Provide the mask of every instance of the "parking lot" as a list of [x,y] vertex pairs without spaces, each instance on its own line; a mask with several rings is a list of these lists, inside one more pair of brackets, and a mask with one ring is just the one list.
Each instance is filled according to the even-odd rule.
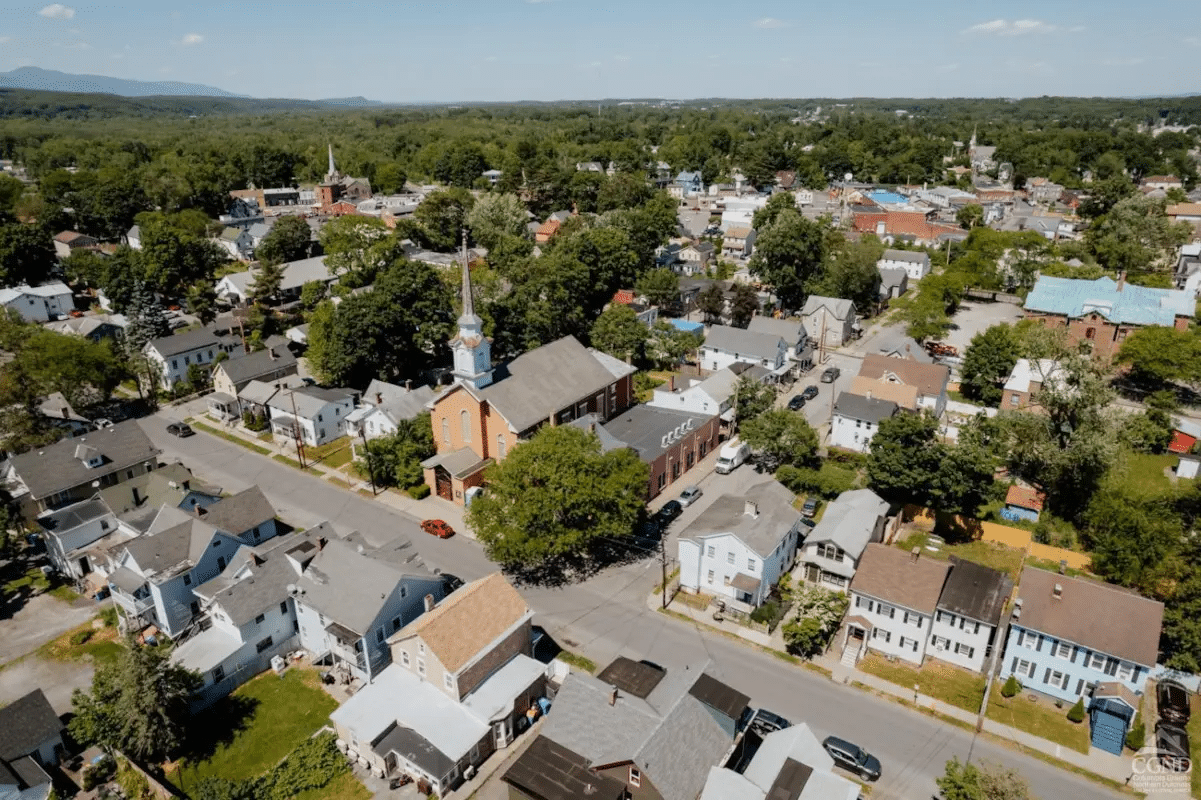
[[1012,324],[1022,318],[1022,309],[1020,305],[1001,302],[987,302],[968,300],[953,317],[953,327],[942,340],[956,348],[962,356],[973,336],[993,325],[1001,323]]

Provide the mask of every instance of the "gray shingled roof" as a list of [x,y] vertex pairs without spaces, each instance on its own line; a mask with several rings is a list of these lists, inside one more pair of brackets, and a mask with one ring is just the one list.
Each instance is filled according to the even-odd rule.
[[236,494],[221,500],[203,510],[202,519],[213,527],[237,536],[257,526],[273,519],[276,511],[258,486],[254,485]]
[[426,410],[426,405],[437,396],[431,387],[425,385],[410,389],[373,378],[363,396],[363,402],[378,407],[393,423],[417,417]]
[[[601,426],[609,436],[635,450],[643,461],[651,462],[676,443],[675,432],[680,431],[686,433],[698,430],[713,416],[666,409],[643,405],[636,405]],[[670,441],[665,440],[669,436],[673,436]]]
[[755,315],[750,321],[747,330],[753,333],[761,333],[783,338],[789,347],[793,347],[806,336],[802,323],[798,320],[788,319],[777,319],[769,316]]
[[[99,480],[104,476],[121,471],[145,462],[157,463],[157,457],[160,452],[143,432],[136,420],[130,420],[81,437],[63,440],[43,448],[15,456],[11,460],[12,468],[37,501],[59,492]],[[90,469],[74,454],[81,444],[95,449],[103,458],[103,464]]]
[[296,581],[303,593],[298,600],[314,608],[332,620],[360,635],[365,635],[386,599],[406,576],[402,571],[382,561],[367,557],[342,541],[329,540]]
[[703,346],[729,353],[751,356],[761,360],[775,361],[780,351],[780,341],[783,337],[777,334],[761,333],[723,325],[711,325]]
[[952,570],[944,585],[938,604],[938,608],[993,625],[997,624],[1006,602],[1013,588],[1013,583],[1004,573],[951,555]]
[[[682,534],[682,538],[699,539],[706,536],[731,533],[764,558],[770,555],[781,541],[799,522],[801,515],[792,505],[795,498],[792,492],[775,480],[771,479],[750,487],[738,495],[726,494],[719,497],[696,518]],[[758,516],[747,514],[747,504],[751,502],[758,504]]]
[[839,394],[834,407],[834,414],[857,420],[877,423],[896,414],[899,407],[895,402],[876,398],[867,398],[844,391]]
[[220,336],[212,325],[205,327],[154,339],[146,345],[152,348],[165,358],[208,347],[216,347],[224,337]]
[[69,531],[87,522],[113,514],[107,505],[100,497],[94,497],[87,500],[67,506],[56,511],[43,514],[37,518],[37,522],[42,529],[50,533],[61,533]]
[[[305,543],[315,548],[316,535],[306,533],[273,541],[270,546],[259,548],[242,547],[222,574],[197,588],[197,593],[208,598],[225,612],[238,627],[252,620],[259,614],[289,598],[288,586],[297,583],[299,576],[296,568],[287,556],[288,552]],[[239,573],[245,573],[239,579],[233,576]]]
[[62,732],[64,726],[39,687],[0,710],[0,759],[11,761],[34,752],[38,746]]
[[821,520],[806,539],[806,543],[831,542],[857,559],[868,543],[880,518],[888,514],[889,504],[869,489],[860,489],[843,493],[828,506]]
[[930,259],[928,253],[921,251],[907,251],[891,249],[886,249],[883,254],[882,259],[892,261],[903,261],[913,263],[928,263]]
[[193,566],[198,562],[200,555],[218,533],[216,529],[197,519],[188,519],[161,530],[152,532],[129,541],[125,546],[144,576],[153,577],[172,573],[182,565]]
[[547,419],[550,415],[604,390],[618,379],[573,336],[567,336],[523,354],[508,364],[497,368],[495,372],[495,382],[475,392],[489,402],[519,433]]
[[179,506],[191,491],[220,498],[221,489],[210,486],[195,478],[182,463],[176,462],[99,491],[99,495],[117,516],[140,509],[158,508],[164,505]]
[[815,313],[823,306],[827,308],[836,319],[844,319],[853,314],[853,304],[851,300],[825,297],[817,295],[810,295],[807,300],[801,313],[802,317]]
[[298,416],[305,419],[314,419],[329,403],[338,403],[354,394],[350,389],[330,389],[312,386],[300,386],[295,388],[280,392],[272,397],[267,404],[270,408],[290,414],[295,410]]
[[219,364],[216,369],[223,371],[230,380],[239,388],[250,381],[266,375],[274,375],[283,372],[296,373],[296,358],[285,345],[276,345],[275,347],[253,352],[239,358],[226,360]]

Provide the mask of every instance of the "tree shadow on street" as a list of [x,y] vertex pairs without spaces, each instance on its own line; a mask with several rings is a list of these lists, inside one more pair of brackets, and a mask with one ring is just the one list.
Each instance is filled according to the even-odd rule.
[[623,539],[596,539],[589,550],[583,553],[567,554],[530,566],[505,566],[504,573],[518,585],[558,588],[587,580],[608,568],[624,566],[648,558],[657,558],[659,553],[659,543],[657,539],[636,538],[632,535]]

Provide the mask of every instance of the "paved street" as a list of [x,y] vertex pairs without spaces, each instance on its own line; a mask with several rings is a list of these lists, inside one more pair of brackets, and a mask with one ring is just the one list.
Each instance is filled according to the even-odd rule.
[[[934,779],[951,756],[991,759],[1015,767],[1028,777],[1037,796],[1047,799],[1092,798],[1111,794],[1090,782],[992,742],[975,741],[969,733],[893,703],[832,682],[746,645],[648,609],[644,599],[660,578],[658,559],[648,559],[607,571],[584,582],[561,588],[523,588],[522,592],[537,612],[536,624],[543,626],[562,646],[579,651],[601,664],[619,654],[645,658],[675,669],[697,668],[710,661],[718,673],[757,703],[797,721],[808,721],[820,737],[832,732],[851,739],[880,756],[885,773],[871,797],[922,800],[935,794]],[[306,527],[326,518],[341,528],[414,542],[427,564],[470,580],[493,570],[476,543],[464,535],[441,541],[421,533],[414,518],[203,432],[182,441],[165,433],[166,416],[143,419],[142,426],[169,461],[179,457],[199,476],[233,492],[257,482],[285,519]],[[754,478],[753,470],[744,466],[729,476],[709,476],[699,482],[706,495],[673,525],[675,532],[724,489],[735,489]]]

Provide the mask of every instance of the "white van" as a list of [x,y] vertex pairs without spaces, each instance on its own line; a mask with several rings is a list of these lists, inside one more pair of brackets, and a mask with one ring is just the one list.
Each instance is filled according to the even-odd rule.
[[721,448],[716,464],[716,472],[720,474],[727,474],[745,462],[750,454],[749,447],[737,439],[732,439]]

